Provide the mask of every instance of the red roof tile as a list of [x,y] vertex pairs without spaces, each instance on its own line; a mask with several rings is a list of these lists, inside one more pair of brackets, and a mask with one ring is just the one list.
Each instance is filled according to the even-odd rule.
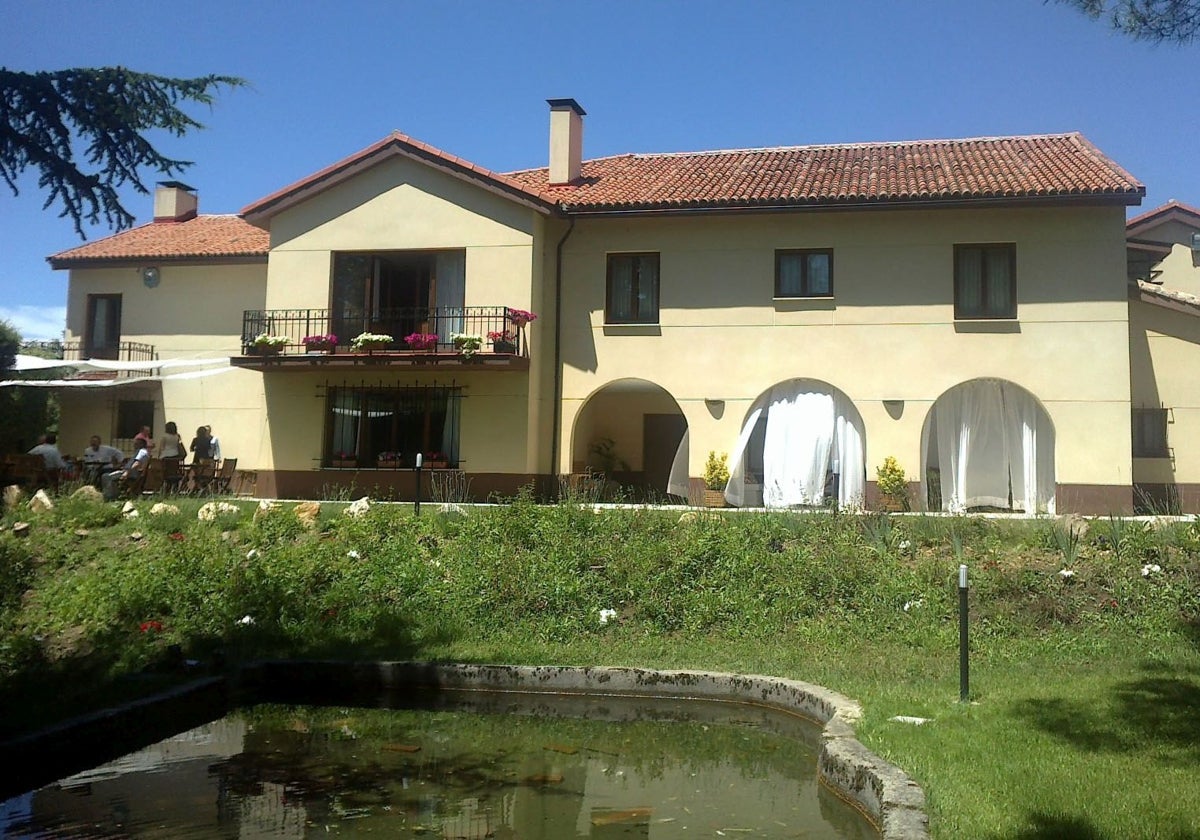
[[1192,225],[1200,225],[1200,209],[1199,209],[1173,199],[1165,204],[1141,214],[1127,221],[1127,232],[1131,233],[1149,227],[1162,220],[1173,217]]
[[813,146],[664,154],[631,154],[583,162],[580,180],[570,185],[550,187],[546,168],[508,173],[508,177],[540,193],[554,196],[568,214],[612,210],[644,210],[897,204],[1005,199],[1102,197],[1135,204],[1145,192],[1143,185],[1078,134]]
[[203,215],[184,222],[153,222],[52,255],[48,259],[53,268],[66,268],[85,263],[142,259],[237,258],[260,257],[265,259],[269,249],[269,234],[235,215]]

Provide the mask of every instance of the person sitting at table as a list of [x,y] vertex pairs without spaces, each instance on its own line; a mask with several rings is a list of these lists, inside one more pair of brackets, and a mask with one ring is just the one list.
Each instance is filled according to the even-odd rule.
[[214,462],[218,464],[222,461],[222,457],[219,438],[213,433],[211,425],[206,425],[205,428],[208,434],[211,457]]
[[46,434],[43,441],[29,450],[28,454],[42,456],[48,481],[52,488],[57,492],[61,472],[67,467],[57,447],[57,438],[54,433]]
[[144,473],[149,464],[150,456],[149,449],[145,447],[146,440],[134,438],[135,453],[126,463],[122,469],[106,473],[101,477],[102,491],[105,500],[112,501],[120,495],[123,486],[135,480]]
[[102,444],[100,435],[92,435],[88,446],[83,453],[83,463],[84,467],[83,480],[99,488],[101,477],[105,473],[120,469],[125,457],[121,450],[111,446]]
[[193,465],[212,460],[211,439],[206,426],[199,426],[195,435],[189,447],[190,452],[193,454]]

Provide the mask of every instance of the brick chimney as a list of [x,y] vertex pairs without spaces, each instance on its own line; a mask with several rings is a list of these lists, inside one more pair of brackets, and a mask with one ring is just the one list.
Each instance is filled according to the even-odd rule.
[[573,98],[547,100],[550,107],[549,182],[552,186],[572,183],[580,177],[582,153],[583,117],[587,114]]
[[175,181],[157,182],[154,198],[154,222],[182,222],[196,217],[198,210],[198,198],[194,189],[188,185]]

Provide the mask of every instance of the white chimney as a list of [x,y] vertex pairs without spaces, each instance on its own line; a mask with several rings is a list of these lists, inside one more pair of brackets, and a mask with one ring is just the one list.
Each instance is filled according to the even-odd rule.
[[581,173],[583,120],[586,113],[573,98],[547,100],[550,110],[549,177],[550,186],[568,184],[578,179]]
[[198,205],[198,198],[194,189],[188,185],[175,181],[157,182],[154,198],[154,222],[182,222],[193,218],[197,215]]

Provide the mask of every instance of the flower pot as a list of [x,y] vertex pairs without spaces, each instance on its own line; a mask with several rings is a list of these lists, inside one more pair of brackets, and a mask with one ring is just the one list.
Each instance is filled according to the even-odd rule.
[[252,345],[249,349],[249,354],[264,357],[276,356],[281,353],[282,347],[271,345]]
[[310,355],[331,355],[335,353],[335,345],[326,343],[310,343],[306,345],[306,352]]
[[516,346],[514,342],[500,341],[493,341],[493,352],[499,353],[516,354]]
[[727,506],[725,496],[723,490],[706,489],[704,490],[703,503],[704,507],[719,508],[723,508]]
[[401,462],[396,459],[385,459],[376,461],[379,469],[401,469]]
[[431,461],[425,461],[423,466],[427,469],[448,469],[448,461],[441,460],[437,461]]
[[357,459],[343,459],[335,458],[330,461],[331,467],[340,468],[352,468],[357,467]]

